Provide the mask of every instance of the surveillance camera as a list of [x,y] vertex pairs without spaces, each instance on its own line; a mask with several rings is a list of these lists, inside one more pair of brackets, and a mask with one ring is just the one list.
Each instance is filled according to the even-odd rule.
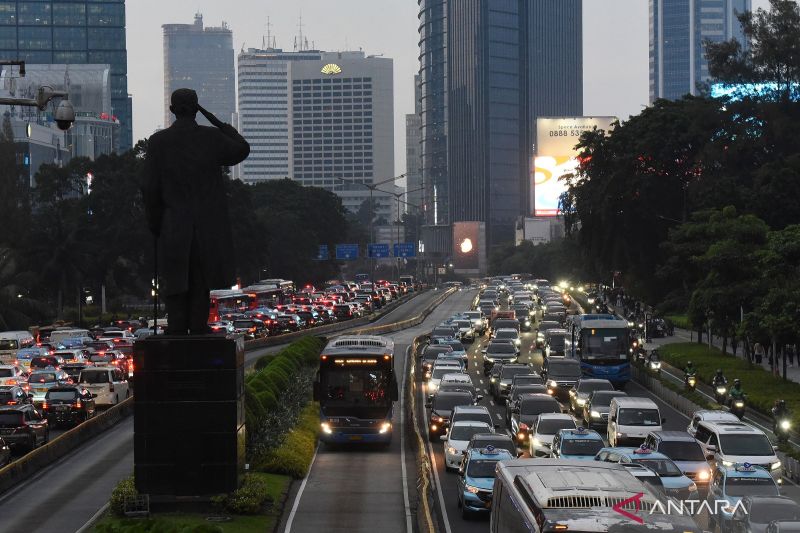
[[55,114],[55,120],[57,125],[60,130],[65,131],[69,130],[75,121],[75,113],[74,108],[70,101],[65,99],[60,102]]

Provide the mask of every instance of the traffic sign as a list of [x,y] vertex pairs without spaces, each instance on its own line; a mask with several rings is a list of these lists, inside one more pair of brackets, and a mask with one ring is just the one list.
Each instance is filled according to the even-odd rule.
[[398,243],[394,244],[394,256],[397,257],[407,258],[408,257],[416,257],[416,249],[414,243]]
[[336,244],[336,260],[354,260],[358,258],[359,252],[359,248],[358,244]]
[[374,243],[368,245],[368,256],[371,258],[389,258],[389,245],[387,244]]
[[330,256],[329,251],[329,247],[326,245],[319,245],[317,254],[315,260],[319,261],[323,261],[328,260]]

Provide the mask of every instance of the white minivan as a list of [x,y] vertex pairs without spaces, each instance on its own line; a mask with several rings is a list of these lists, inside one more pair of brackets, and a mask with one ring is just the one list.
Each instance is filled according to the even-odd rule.
[[130,395],[129,383],[125,375],[119,368],[113,367],[87,367],[80,372],[78,383],[85,388],[91,393],[97,396],[95,402],[96,406],[110,406],[115,405],[121,401],[127,399]]
[[13,365],[17,357],[17,352],[21,349],[33,347],[36,343],[35,339],[31,333],[27,331],[6,331],[0,333],[0,364],[5,365]]
[[51,332],[50,337],[50,344],[58,345],[62,340],[73,338],[91,338],[90,332],[86,329],[78,328],[69,328],[65,329],[57,329]]
[[776,454],[776,449],[763,431],[740,421],[728,422],[721,421],[717,422],[699,422],[694,436],[703,449],[707,457],[712,457],[723,466],[748,463],[754,466],[759,466],[769,471],[776,482],[781,483],[783,470],[781,462]]
[[617,447],[623,445],[641,444],[649,433],[653,431],[661,431],[665,419],[662,418],[657,404],[649,398],[624,396],[611,398],[607,430],[608,441],[610,447]]

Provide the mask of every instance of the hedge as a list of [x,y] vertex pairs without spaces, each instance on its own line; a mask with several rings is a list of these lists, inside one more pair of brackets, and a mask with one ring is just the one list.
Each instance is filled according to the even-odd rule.
[[795,427],[800,427],[800,384],[774,376],[760,366],[731,355],[724,355],[720,350],[695,343],[677,343],[664,345],[658,349],[662,359],[678,369],[683,369],[687,361],[691,360],[698,372],[698,377],[702,382],[710,384],[717,368],[722,369],[730,384],[737,378],[741,380],[743,389],[747,396],[747,405],[757,411],[767,416],[771,416],[770,411],[776,399],[785,399],[792,415]]
[[258,471],[292,476],[297,479],[303,479],[308,472],[316,449],[319,427],[319,404],[310,402],[304,409],[297,424],[289,433],[282,445],[268,453],[264,459],[255,467]]

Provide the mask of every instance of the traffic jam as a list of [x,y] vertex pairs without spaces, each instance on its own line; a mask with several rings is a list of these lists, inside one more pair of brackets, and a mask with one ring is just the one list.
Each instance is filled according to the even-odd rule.
[[[470,308],[454,315],[434,327],[416,355],[418,430],[424,439],[434,477],[441,520],[449,531],[592,531],[585,518],[622,528],[645,524],[649,530],[678,531],[793,531],[800,522],[800,504],[786,495],[782,464],[766,432],[743,419],[735,404],[721,410],[697,410],[690,419],[665,405],[632,379],[631,362],[644,354],[633,318],[620,316],[604,305],[593,305],[587,314],[568,290],[543,279],[523,280],[516,276],[483,280]],[[581,289],[584,303],[600,301],[600,295]],[[649,369],[661,370],[656,358],[642,361]],[[508,529],[508,525],[525,523],[528,529]],[[785,526],[766,528],[774,519]]]
[[[168,318],[155,321],[142,319],[116,320],[109,325],[84,328],[61,326],[33,328],[29,331],[0,331],[0,467],[47,443],[53,438],[131,397],[134,391],[133,351],[136,341],[167,331]],[[255,340],[368,316],[390,303],[419,289],[408,275],[399,284],[381,280],[374,282],[331,282],[322,290],[308,284],[297,291],[293,282],[284,280],[263,280],[259,284],[244,288],[211,292],[208,327],[210,335],[242,335],[247,340]]]

